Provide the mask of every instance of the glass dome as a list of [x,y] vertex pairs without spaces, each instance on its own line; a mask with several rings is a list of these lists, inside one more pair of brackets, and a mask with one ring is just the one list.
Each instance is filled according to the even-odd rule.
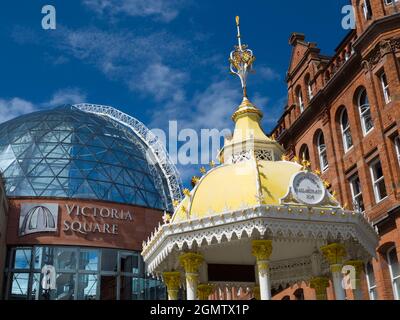
[[156,183],[156,177],[153,176],[146,158],[147,145],[130,129],[106,116],[100,116],[82,111],[73,106],[69,105],[54,109],[28,114],[0,124],[0,169],[5,179],[6,192],[9,197],[51,197],[93,199],[136,205],[165,210],[170,202],[167,182]]

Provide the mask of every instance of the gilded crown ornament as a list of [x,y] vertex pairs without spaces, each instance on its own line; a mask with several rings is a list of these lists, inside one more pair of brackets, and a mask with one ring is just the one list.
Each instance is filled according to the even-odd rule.
[[253,64],[256,58],[255,57],[252,50],[248,49],[248,45],[242,44],[241,40],[240,25],[240,20],[238,15],[236,18],[238,44],[235,48],[235,50],[231,52],[229,62],[230,60],[230,69],[231,73],[236,75],[240,78],[243,91],[243,96],[247,98],[247,79],[248,75],[252,70]]

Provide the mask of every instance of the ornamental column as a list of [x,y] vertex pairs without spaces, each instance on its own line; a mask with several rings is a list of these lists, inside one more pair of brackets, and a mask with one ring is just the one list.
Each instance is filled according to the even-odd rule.
[[316,294],[316,300],[327,300],[327,289],[329,286],[329,279],[325,277],[315,277],[311,279],[310,283],[310,287],[314,289]]
[[182,254],[179,258],[180,263],[183,267],[185,271],[186,282],[187,292],[187,300],[196,300],[197,296],[197,288],[199,275],[198,271],[201,264],[203,263],[204,259],[202,255],[197,253],[192,253],[190,252]]
[[259,286],[255,286],[253,289],[253,297],[257,300],[261,300],[260,292],[260,288]]
[[[354,279],[354,283],[353,284],[353,279],[350,278],[352,290],[353,290],[354,300],[363,300],[363,297],[361,285],[361,276],[363,272],[364,268],[364,264],[363,261],[359,260],[351,260],[346,262],[346,266],[347,265],[354,267],[355,271]],[[352,277],[352,275],[350,272],[350,277]]]
[[180,284],[180,272],[164,272],[163,275],[163,281],[167,288],[168,296],[168,300],[178,300],[178,296]]
[[261,300],[271,300],[271,286],[269,264],[269,259],[271,255],[272,251],[272,240],[252,240],[252,255],[256,257],[257,261],[258,276],[259,278],[260,296]]
[[214,288],[212,285],[208,284],[200,284],[197,289],[197,292],[198,300],[209,300],[209,296],[213,293],[214,289]]
[[333,284],[336,300],[345,300],[346,298],[345,291],[342,284],[342,277],[343,259],[346,255],[346,250],[343,244],[339,243],[334,243],[321,247],[321,250],[327,261],[329,262],[332,275]]

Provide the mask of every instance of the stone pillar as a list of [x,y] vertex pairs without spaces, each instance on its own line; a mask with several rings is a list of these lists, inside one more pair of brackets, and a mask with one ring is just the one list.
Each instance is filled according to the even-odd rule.
[[363,261],[359,260],[351,260],[344,263],[347,265],[353,266],[355,269],[355,277],[354,282],[356,283],[351,283],[354,297],[354,300],[363,300],[363,296],[361,284],[361,276],[363,272],[364,268],[364,264]]
[[187,295],[187,300],[196,300],[197,296],[197,288],[199,275],[198,271],[200,267],[204,260],[202,255],[197,253],[193,253],[189,252],[190,253],[185,253],[180,256],[179,260],[185,271]]
[[314,289],[316,294],[316,299],[319,300],[327,300],[327,289],[329,286],[329,279],[325,277],[315,277],[311,279],[310,283],[310,287]]
[[[213,293],[214,289],[214,288],[212,285],[208,284],[200,284],[197,289],[197,295],[199,300],[209,300],[210,295]],[[212,300],[211,298],[210,300]]]
[[180,272],[164,272],[163,275],[163,281],[167,288],[168,296],[168,300],[178,300],[178,296],[180,284]]
[[269,261],[272,251],[272,240],[252,240],[252,254],[256,257],[257,261],[258,274],[260,290],[260,294],[261,300],[271,300],[271,285],[270,280]]
[[232,297],[232,289],[228,284],[225,288],[226,294],[226,300],[229,301],[233,300]]
[[330,269],[332,274],[332,278],[333,284],[336,300],[345,300],[346,298],[345,291],[342,285],[342,273],[341,273],[343,266],[343,259],[346,255],[346,250],[343,244],[338,243],[334,243],[321,247],[321,251],[330,265]]

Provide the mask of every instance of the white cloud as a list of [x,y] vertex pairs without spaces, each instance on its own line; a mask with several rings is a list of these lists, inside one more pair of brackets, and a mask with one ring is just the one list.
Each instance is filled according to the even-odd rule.
[[183,101],[184,97],[184,93],[182,89],[183,83],[188,80],[188,75],[180,70],[176,70],[160,63],[155,63],[148,66],[143,72],[139,82],[133,81],[131,82],[130,86],[152,95],[156,101],[160,101],[170,99],[172,98],[173,102]]
[[53,108],[65,104],[74,104],[86,101],[86,96],[81,90],[74,88],[68,88],[66,89],[59,90],[54,93],[49,100],[37,103],[18,97],[9,98],[9,99],[4,98],[0,98],[0,123],[4,122],[22,115],[33,112],[42,110],[48,108]]
[[16,97],[9,99],[0,99],[0,123],[1,123],[27,113],[33,112],[37,110],[35,105],[32,102]]
[[81,91],[80,89],[74,88],[70,88],[68,89],[63,89],[58,91],[54,93],[51,99],[46,103],[44,104],[51,106],[57,106],[65,104],[73,104],[82,103],[86,101],[86,94]]
[[256,73],[262,80],[267,81],[279,80],[281,79],[281,75],[276,71],[273,68],[263,65],[259,66],[258,66],[256,70]]
[[181,0],[83,0],[83,4],[87,6],[91,10],[101,15],[107,15],[113,17],[120,14],[135,17],[152,17],[165,22],[169,22],[176,18],[181,10],[184,6],[185,2]]

